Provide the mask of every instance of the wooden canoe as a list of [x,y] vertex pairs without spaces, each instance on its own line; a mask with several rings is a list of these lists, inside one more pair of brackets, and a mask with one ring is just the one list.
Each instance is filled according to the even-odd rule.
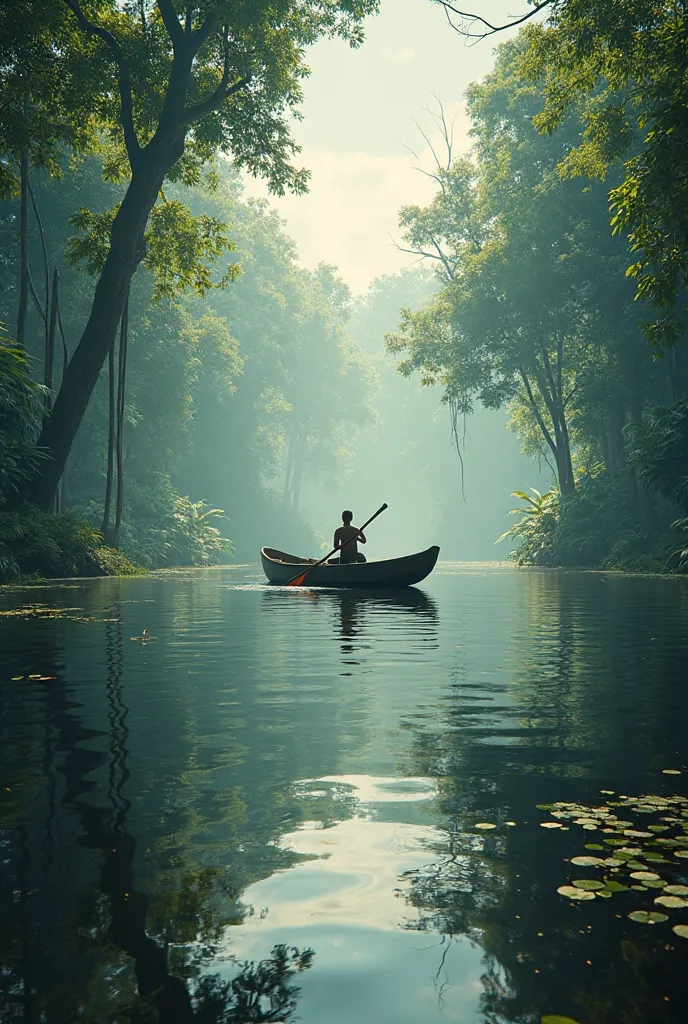
[[[364,562],[366,563],[325,564],[314,569],[307,578],[305,585],[315,587],[354,588],[370,588],[407,587],[419,582],[429,575],[436,563],[440,548],[433,546],[424,551],[399,558]],[[283,585],[313,564],[306,559],[267,547],[261,549],[261,558],[264,572],[270,583]]]

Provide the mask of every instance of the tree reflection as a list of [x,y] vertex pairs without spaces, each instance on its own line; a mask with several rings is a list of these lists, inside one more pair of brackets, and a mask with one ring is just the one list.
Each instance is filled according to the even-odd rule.
[[[646,927],[629,921],[626,914],[635,908],[634,893],[573,905],[557,894],[570,857],[586,852],[582,844],[597,833],[541,829],[536,804],[564,800],[594,803],[602,786],[624,793],[646,792],[648,772],[658,770],[657,749],[685,749],[685,705],[666,699],[665,685],[688,672],[686,649],[664,650],[655,607],[633,608],[610,600],[599,577],[568,578],[557,573],[534,576],[528,588],[530,627],[509,643],[513,657],[507,686],[474,680],[465,663],[460,663],[433,730],[413,729],[409,774],[436,777],[439,797],[441,839],[434,844],[435,862],[406,878],[406,899],[418,912],[419,922],[408,925],[444,935],[443,957],[452,936],[467,936],[485,949],[482,1008],[486,1023],[534,1024],[546,1014],[560,1014],[591,1024],[682,1024],[686,1018],[685,972],[688,967],[688,944],[674,937],[669,926]],[[640,734],[632,734],[620,709],[641,698],[645,704]],[[474,826],[483,822],[498,826],[483,832]]]
[[[16,883],[19,899],[12,917],[14,923],[3,935],[0,974],[0,1016],[5,1020],[61,1024],[80,1019],[91,1024],[244,1024],[290,1020],[300,992],[293,979],[312,965],[313,951],[275,945],[270,956],[257,963],[225,958],[229,977],[207,973],[209,961],[217,957],[227,924],[242,917],[238,891],[227,882],[225,871],[195,861],[174,873],[151,878],[147,891],[137,884],[138,844],[127,823],[132,809],[126,786],[130,780],[128,709],[122,693],[123,639],[119,613],[116,621],[106,623],[107,701],[108,732],[98,733],[81,722],[81,707],[68,695],[55,653],[46,642],[38,654],[43,672],[51,664],[55,682],[34,694],[45,709],[46,754],[41,759],[46,778],[45,821],[38,823],[23,796],[14,801],[8,824],[26,819],[17,829]],[[66,876],[63,863],[53,867],[52,840],[58,788],[61,794],[61,808],[78,822],[78,835]],[[79,848],[95,852],[99,864],[97,886],[83,885],[82,874],[88,879],[92,862],[79,855]],[[56,920],[65,901],[70,901],[69,919]],[[99,799],[97,777],[105,778],[104,794]],[[37,903],[31,881],[40,873]],[[46,853],[39,866],[34,850]],[[2,905],[12,905],[5,891]],[[33,792],[27,781],[26,796]]]

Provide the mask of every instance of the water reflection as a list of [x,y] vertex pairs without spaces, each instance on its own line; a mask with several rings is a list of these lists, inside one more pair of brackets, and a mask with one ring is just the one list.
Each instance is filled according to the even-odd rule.
[[[289,591],[250,586],[234,571],[130,581],[98,581],[48,598],[74,610],[67,619],[0,620],[0,912],[0,1009],[8,1021],[72,1022],[285,1020],[296,1013],[307,1024],[433,1024],[536,1024],[542,1014],[562,1013],[587,1024],[684,1024],[688,942],[672,937],[670,924],[645,928],[627,919],[636,898],[651,906],[650,891],[572,905],[555,891],[570,874],[568,859],[585,851],[579,833],[542,830],[536,805],[569,799],[594,804],[602,788],[630,794],[685,791],[688,724],[688,587],[679,581],[457,567],[432,579],[434,589],[397,592]],[[156,642],[133,642],[146,629]],[[661,776],[669,765],[684,775]]]
[[[137,885],[137,840],[129,828],[129,710],[123,694],[124,638],[118,607],[105,628],[107,728],[101,732],[86,727],[51,650],[50,630],[34,654],[50,684],[29,691],[34,717],[43,719],[45,802],[43,815],[23,800],[21,776],[12,780],[21,792],[4,807],[2,837],[6,865],[15,863],[15,874],[3,871],[0,895],[4,925],[0,949],[0,1019],[57,1024],[74,1020],[175,1024],[289,1021],[295,1012],[299,990],[293,978],[311,967],[315,951],[278,944],[258,963],[226,957],[233,969],[230,981],[202,969],[215,955],[226,924],[229,905],[236,912],[238,894],[216,868],[199,864],[178,874],[173,887],[162,885],[152,895]],[[56,871],[54,836],[58,790],[62,815],[75,830],[69,855],[59,841]],[[78,849],[94,852],[96,860],[84,861]],[[20,820],[13,840],[12,827],[16,815]],[[102,739],[99,751],[90,745]]]

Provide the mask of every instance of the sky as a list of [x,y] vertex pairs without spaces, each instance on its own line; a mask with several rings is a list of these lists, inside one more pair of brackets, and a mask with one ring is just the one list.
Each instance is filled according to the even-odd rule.
[[[296,243],[304,266],[312,268],[321,261],[335,264],[354,292],[364,292],[375,277],[408,267],[416,258],[398,251],[394,243],[403,243],[398,224],[398,209],[406,203],[426,204],[433,196],[433,182],[417,168],[431,169],[434,162],[417,124],[435,141],[439,140],[427,108],[438,110],[438,99],[454,124],[456,155],[469,149],[468,123],[463,97],[469,84],[487,74],[493,63],[494,39],[470,45],[451,29],[441,8],[427,0],[382,0],[381,15],[367,21],[365,44],[356,51],[340,41],[323,41],[308,51],[312,75],[305,83],[302,121],[295,124],[294,136],[302,148],[301,163],[312,172],[309,195],[269,199]],[[477,0],[477,7],[498,17],[519,7],[518,1]],[[246,185],[248,195],[267,196],[263,183],[248,178]]]

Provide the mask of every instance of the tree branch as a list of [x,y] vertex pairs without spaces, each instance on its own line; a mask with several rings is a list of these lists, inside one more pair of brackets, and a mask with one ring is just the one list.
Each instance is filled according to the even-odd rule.
[[182,116],[183,123],[187,126],[200,120],[208,114],[218,109],[225,99],[246,87],[253,77],[250,73],[230,86],[228,85],[229,73],[229,62],[227,58],[222,79],[215,92],[204,101],[185,110]]
[[82,30],[101,39],[107,46],[118,67],[118,84],[121,104],[120,115],[126,149],[132,168],[139,157],[141,150],[135,130],[133,118],[133,101],[130,69],[119,42],[111,32],[103,27],[92,22],[87,18],[76,0],[63,0],[74,14]]
[[185,38],[185,34],[177,15],[173,5],[172,0],[157,0],[157,5],[164,25],[175,49],[179,43],[183,42]]
[[557,446],[544,420],[535,400],[527,375],[523,369],[519,367],[519,373],[523,382],[531,408],[539,427],[558,464],[558,457]]
[[[459,10],[448,0],[435,0],[444,10],[451,27],[460,34],[468,38],[479,40],[520,25],[534,17],[539,11],[553,4],[556,0],[542,0],[538,3],[534,3],[531,9],[526,13],[503,24],[495,25],[476,13]],[[452,15],[462,18],[462,24],[458,27],[452,20]],[[477,24],[482,25],[482,30],[475,32],[471,31],[472,27]]]

